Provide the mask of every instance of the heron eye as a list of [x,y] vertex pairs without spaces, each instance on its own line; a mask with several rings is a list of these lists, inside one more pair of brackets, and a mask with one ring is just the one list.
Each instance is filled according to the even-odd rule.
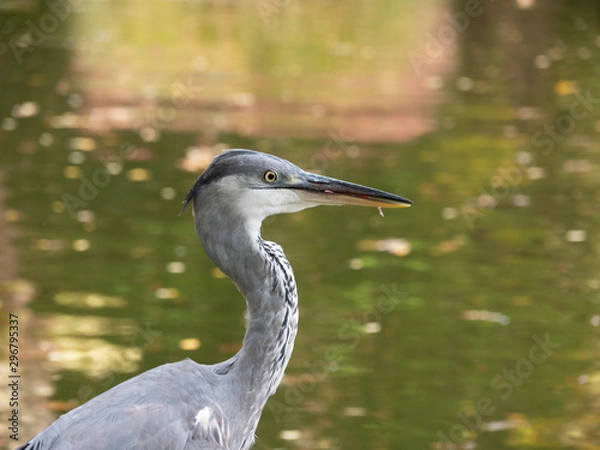
[[277,173],[271,170],[267,170],[264,174],[264,176],[263,177],[266,182],[271,183],[277,180]]

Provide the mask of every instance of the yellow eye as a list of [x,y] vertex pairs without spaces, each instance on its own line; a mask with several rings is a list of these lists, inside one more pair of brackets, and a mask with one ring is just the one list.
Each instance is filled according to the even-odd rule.
[[264,174],[263,177],[266,182],[271,183],[277,180],[277,173],[271,170],[267,170]]

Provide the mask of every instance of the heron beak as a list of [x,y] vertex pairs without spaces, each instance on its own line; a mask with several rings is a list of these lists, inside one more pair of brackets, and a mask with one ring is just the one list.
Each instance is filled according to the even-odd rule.
[[302,199],[308,202],[319,204],[342,205],[354,205],[385,208],[403,208],[410,207],[413,203],[412,201],[394,194],[364,186],[315,174],[306,172],[294,180],[286,187],[297,190]]

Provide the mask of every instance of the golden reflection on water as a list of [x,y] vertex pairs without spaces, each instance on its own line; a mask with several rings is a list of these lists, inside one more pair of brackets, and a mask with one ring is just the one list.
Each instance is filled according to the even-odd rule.
[[[324,136],[333,129],[352,130],[351,139],[359,141],[404,141],[434,129],[431,105],[440,99],[439,84],[423,83],[427,77],[416,73],[405,54],[420,44],[418,31],[431,26],[440,14],[438,2],[386,2],[386,12],[367,3],[326,6],[318,2],[287,2],[265,23],[256,2],[243,2],[236,6],[175,3],[157,3],[151,9],[141,0],[122,3],[94,2],[75,19],[72,30],[76,42],[74,64],[83,99],[82,116],[70,118],[72,126],[88,128],[99,132],[117,128],[136,128],[146,142],[155,141],[161,129],[190,130],[204,129],[209,143],[218,132],[232,131],[240,134],[265,137],[269,135]],[[428,66],[427,72],[439,78],[448,71],[452,60],[444,55]]]
[[[131,373],[137,371],[142,357],[142,343],[137,337],[139,325],[131,318],[114,318],[86,315],[51,314],[45,318],[45,337],[42,346],[45,350],[56,371],[73,371],[83,373],[91,379],[103,379],[115,373]],[[64,306],[88,309],[123,307],[120,299],[107,297],[96,294],[88,294],[81,296],[65,293],[57,295],[56,302]],[[122,344],[114,343],[114,336],[120,337]]]

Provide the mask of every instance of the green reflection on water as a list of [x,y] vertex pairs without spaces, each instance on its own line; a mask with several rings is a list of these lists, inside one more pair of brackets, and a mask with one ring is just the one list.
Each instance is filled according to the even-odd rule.
[[[473,23],[457,43],[462,55],[449,60],[457,75],[441,69],[442,91],[415,89],[416,101],[405,94],[417,77],[404,55],[427,39],[418,29],[431,29],[442,5],[395,2],[302,5],[292,2],[265,22],[255,4],[191,5],[133,2],[92,4],[73,15],[43,46],[34,48],[18,66],[8,50],[3,53],[0,169],[8,196],[4,206],[19,257],[6,265],[36,287],[31,322],[40,325],[35,337],[55,360],[54,399],[70,404],[49,405],[54,412],[66,409],[143,370],[186,357],[208,363],[226,359],[238,350],[243,334],[243,302],[229,281],[218,276],[197,242],[189,214],[177,218],[181,200],[200,169],[180,171],[190,147],[214,149],[214,143],[270,151],[307,168],[404,195],[416,201],[413,209],[378,215],[376,209],[322,208],[267,220],[263,235],[282,244],[296,272],[301,300],[301,329],[286,380],[267,408],[260,426],[257,448],[430,448],[446,438],[490,448],[598,446],[597,413],[598,239],[598,113],[593,102],[582,119],[567,119],[579,93],[599,94],[597,32],[583,10],[543,6],[531,11],[544,26],[518,47],[511,39],[529,33],[526,19],[507,5]],[[406,103],[417,111],[400,117],[436,124],[401,134],[403,120],[384,139],[374,138],[371,129]],[[383,239],[406,239],[405,256],[372,250]],[[40,113],[16,118],[14,106],[34,101]],[[558,343],[542,362],[536,348],[540,339]],[[179,343],[194,337],[201,342],[196,350],[182,350]],[[551,68],[538,69],[540,52],[550,55]],[[284,431],[302,431],[302,440],[282,440]],[[569,128],[551,138],[546,125]],[[68,51],[58,47],[71,35],[75,44]],[[8,23],[22,23],[21,17],[7,13]],[[179,85],[189,97],[172,94]]]

